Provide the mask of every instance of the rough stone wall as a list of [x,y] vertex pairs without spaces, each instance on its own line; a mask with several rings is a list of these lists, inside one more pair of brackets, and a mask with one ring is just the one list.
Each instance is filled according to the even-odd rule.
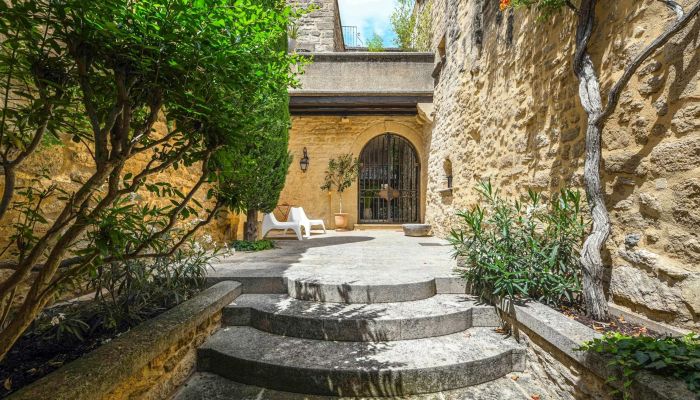
[[311,5],[315,5],[316,10],[303,16],[298,25],[297,50],[301,52],[326,52],[343,51],[344,47],[337,0],[291,0],[287,2],[296,7],[305,8]]
[[[536,12],[522,9],[500,13],[497,0],[432,0],[433,50],[445,38],[446,61],[434,91],[434,122],[430,133],[426,219],[444,237],[455,222],[454,211],[475,205],[477,198],[473,189],[477,181],[489,178],[507,196],[521,196],[528,187],[551,193],[565,186],[582,186],[585,114],[578,101],[577,84],[571,68],[575,22],[573,14],[567,11],[546,22],[538,22]],[[603,134],[604,188],[614,227],[605,254],[609,264],[609,291],[611,300],[655,319],[694,329],[700,328],[700,93],[698,37],[700,23],[698,19],[644,64],[622,94],[620,103]],[[598,22],[591,45],[592,58],[598,69],[605,94],[625,64],[670,23],[674,16],[658,1],[621,0],[598,3]],[[444,165],[447,159],[452,164],[454,192],[440,192],[446,185]]]
[[[23,163],[17,171],[15,202],[23,199],[16,192],[32,185],[37,189],[55,185],[70,194],[78,190],[94,172],[95,168],[94,162],[90,154],[82,144],[72,142],[69,137],[65,137],[61,144],[46,145],[40,148]],[[150,176],[148,182],[167,182],[183,193],[187,193],[197,180],[201,169],[200,163],[187,167],[182,166],[178,171],[171,169]],[[200,234],[208,234],[219,243],[234,234],[228,232],[235,216],[222,213],[219,219],[200,229]],[[41,210],[48,223],[37,225],[35,231],[37,235],[44,233],[59,214],[66,203],[54,195],[43,201]],[[0,248],[5,248],[14,232],[13,225],[21,215],[11,209],[0,222]],[[152,157],[152,153],[146,152],[136,156],[126,164],[125,173],[135,174],[143,169]],[[169,198],[160,198],[143,189],[133,195],[135,201],[141,204],[149,203],[164,206],[169,204]],[[202,188],[194,198],[206,205],[206,188]],[[165,133],[165,121],[161,120],[154,127],[158,132]],[[11,248],[0,257],[0,261],[12,260]],[[5,279],[13,272],[3,268],[0,272],[0,281]],[[17,301],[22,301],[27,287],[23,285],[18,292]],[[64,297],[73,297],[74,293],[65,293]],[[0,180],[0,190],[4,186]]]
[[528,335],[521,331],[519,335],[519,340],[527,345],[527,370],[538,382],[548,383],[541,387],[543,399],[578,400],[607,400],[615,398],[609,394],[612,390],[605,382],[583,366],[563,354],[547,342],[535,335]]
[[170,398],[174,393],[187,379],[195,368],[196,360],[196,349],[221,326],[221,311],[219,311],[197,327],[187,333],[183,339],[173,344],[164,352],[153,360],[137,375],[122,383],[110,393],[101,399],[106,400],[120,400],[124,399],[137,400],[154,400]]
[[[56,185],[70,194],[79,189],[90,177],[94,173],[95,167],[94,162],[89,152],[83,144],[71,142],[70,137],[64,137],[60,144],[46,145],[40,148],[25,161],[18,169],[16,187],[20,189],[31,185],[37,187],[47,187],[52,184]],[[193,186],[201,172],[201,164],[195,164],[175,171],[171,168],[149,177],[148,182],[168,182],[175,188],[185,193]],[[46,219],[51,222],[56,218],[62,209],[64,202],[54,196],[43,203],[42,210]],[[142,170],[151,159],[153,153],[145,152],[130,159],[125,166],[125,172],[134,174]],[[5,245],[8,237],[13,230],[11,224],[17,219],[17,213],[9,212],[0,223],[0,245]],[[169,198],[159,198],[144,189],[133,195],[136,202],[146,202],[159,205],[169,204]],[[206,189],[201,189],[194,198],[206,205]],[[161,119],[153,128],[158,132],[165,133],[165,120]],[[219,228],[216,223],[203,229],[219,236]],[[48,226],[39,225],[36,232],[43,232]],[[15,201],[20,200],[19,196],[15,194]],[[39,183],[33,183],[37,178]]]
[[[362,149],[369,140],[380,134],[388,132],[399,134],[410,140],[417,149],[424,149],[422,130],[416,117],[410,116],[387,117],[383,116],[351,116],[344,118],[333,116],[297,116],[292,118],[292,126],[290,132],[289,150],[294,156],[279,203],[304,207],[307,215],[313,219],[324,219],[327,228],[333,227],[333,214],[339,211],[338,193],[330,194],[320,189],[323,183],[327,166],[330,159],[346,153],[351,153],[358,158]],[[343,193],[343,212],[350,214],[349,219],[351,228],[357,220],[357,183]],[[303,173],[299,166],[299,161],[303,156],[303,147],[306,147],[310,162],[307,172]],[[423,177],[421,187],[425,187],[425,155],[420,153]]]

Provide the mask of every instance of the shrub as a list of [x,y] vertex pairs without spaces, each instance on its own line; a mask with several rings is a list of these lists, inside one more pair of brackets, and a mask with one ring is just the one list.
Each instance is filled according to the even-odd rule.
[[94,292],[94,299],[87,301],[47,309],[37,320],[27,335],[32,336],[40,335],[46,340],[54,340],[73,342],[97,335],[108,335],[124,331],[146,320],[191,298],[203,289],[209,262],[218,253],[203,249],[197,242],[192,242],[187,246],[179,248],[170,256],[165,257],[136,259],[110,263],[100,266],[89,279],[87,287]]
[[462,224],[451,232],[449,239],[454,249],[454,256],[460,260],[459,272],[478,294],[485,298],[498,297],[534,299],[554,306],[564,301],[575,302],[581,290],[578,250],[583,238],[585,226],[580,209],[580,193],[564,189],[547,207],[543,202],[541,195],[531,190],[528,191],[529,202],[509,201],[501,198],[490,182],[483,182],[476,188],[486,205],[477,205],[470,210],[459,212]]
[[[668,376],[685,381],[689,390],[700,396],[700,335],[691,333],[683,337],[656,338],[645,336],[628,336],[618,333],[611,333],[583,344],[578,350],[591,351],[612,357],[609,366],[616,366],[621,368],[622,376],[622,393],[625,399],[630,398],[630,388],[634,375],[640,371],[646,370],[661,375]],[[612,376],[606,381],[614,382],[620,379],[616,376]]]
[[375,33],[368,43],[368,51],[371,52],[380,52],[384,51],[383,39],[377,34]]
[[[3,267],[13,271],[0,285],[0,359],[5,355],[43,308],[74,283],[80,283],[102,266],[119,265],[133,259],[169,257],[201,227],[211,221],[225,205],[216,195],[218,172],[233,167],[213,162],[219,152],[247,155],[248,134],[268,129],[264,116],[269,115],[270,100],[298,82],[291,69],[301,57],[280,50],[289,24],[298,14],[280,0],[243,1],[225,0],[171,0],[138,2],[121,0],[17,0],[0,2],[0,91],[3,105],[0,126],[0,162],[3,166],[3,193],[0,202],[0,219],[21,212]],[[62,143],[82,143],[93,167],[81,181],[63,185],[47,180],[32,193],[15,186],[15,171],[23,171],[29,159],[49,135]],[[182,191],[162,178],[185,166],[192,184]],[[171,240],[172,233],[194,216],[200,221]],[[136,201],[148,191],[153,202]],[[26,284],[30,287],[25,296],[18,295]],[[41,200],[56,195],[50,205]]]
[[231,247],[237,251],[251,251],[255,252],[260,251],[267,250],[275,248],[274,242],[271,240],[265,240],[250,241],[246,240],[239,240],[232,242]]
[[90,323],[93,329],[119,330],[131,327],[194,296],[203,289],[209,262],[217,254],[204,249],[196,242],[191,242],[187,248],[180,248],[171,256],[166,257],[137,259],[106,264],[97,268],[94,275],[89,279],[89,287],[95,291],[95,298],[98,308]]

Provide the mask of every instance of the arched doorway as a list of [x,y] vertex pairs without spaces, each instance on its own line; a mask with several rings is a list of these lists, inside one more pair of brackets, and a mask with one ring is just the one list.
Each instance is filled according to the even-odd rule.
[[419,196],[420,190],[420,163],[416,150],[408,140],[396,134],[385,133],[370,140],[364,147],[360,155],[360,167],[358,191],[358,214],[360,223],[406,223],[419,222],[420,216]]

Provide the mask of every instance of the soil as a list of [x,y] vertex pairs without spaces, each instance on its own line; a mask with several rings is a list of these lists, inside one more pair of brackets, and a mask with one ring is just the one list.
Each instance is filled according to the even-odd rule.
[[597,321],[587,316],[584,311],[577,307],[567,306],[560,306],[558,310],[566,316],[579,322],[601,333],[616,332],[630,336],[638,336],[643,335],[658,338],[664,338],[666,335],[652,330],[644,326],[626,321],[623,316],[617,317],[612,317],[610,321],[605,322]]
[[[90,352],[131,329],[127,326],[111,330],[102,329],[96,332],[84,334],[82,341],[70,334],[65,334],[58,338],[55,334],[42,334],[30,328],[17,342],[0,364],[0,399],[7,397],[13,392],[39,379],[66,364]],[[53,315],[61,311],[67,311],[76,304],[67,304],[50,309]],[[150,319],[162,314],[166,309],[159,309],[144,317]]]
[[47,337],[36,335],[25,335],[20,339],[0,364],[0,381],[2,385],[0,389],[0,398],[4,398],[16,390],[33,382],[89,352],[123,333],[124,332],[111,332],[89,337],[85,337],[83,341],[69,338],[58,340],[55,336]]

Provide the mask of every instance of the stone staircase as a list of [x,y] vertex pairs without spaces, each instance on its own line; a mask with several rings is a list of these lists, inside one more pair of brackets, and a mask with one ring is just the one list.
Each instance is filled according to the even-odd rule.
[[197,363],[199,372],[212,373],[239,383],[280,391],[328,396],[365,397],[391,397],[447,391],[488,382],[525,368],[525,348],[494,330],[501,322],[492,307],[479,305],[472,296],[459,294],[437,294],[435,284],[424,290],[407,290],[411,286],[401,285],[395,289],[386,285],[334,285],[317,282],[301,284],[290,280],[288,294],[244,294],[223,310],[223,328],[215,334],[198,350]]

